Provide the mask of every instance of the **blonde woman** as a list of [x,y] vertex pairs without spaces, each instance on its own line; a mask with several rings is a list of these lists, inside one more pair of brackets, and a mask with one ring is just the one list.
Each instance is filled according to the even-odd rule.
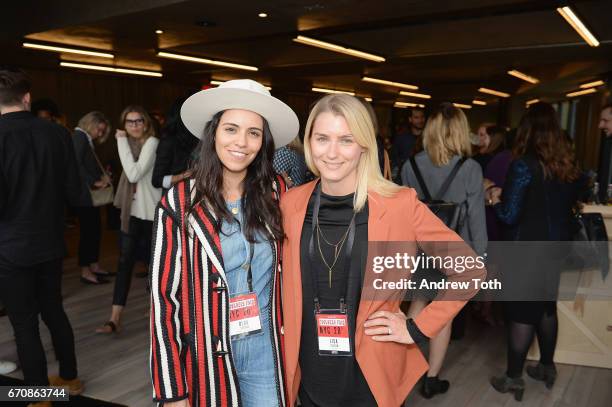
[[114,290],[111,317],[104,325],[96,330],[99,333],[113,333],[121,330],[120,319],[130,288],[133,270],[136,258],[136,251],[138,246],[145,248],[144,261],[149,262],[153,222],[156,206],[161,198],[161,189],[152,186],[152,176],[158,142],[153,124],[149,115],[141,106],[128,106],[122,113],[120,119],[120,128],[116,132],[117,146],[123,170],[115,196],[115,205],[121,209],[120,251]]
[[81,179],[81,193],[78,203],[77,211],[80,230],[78,254],[78,262],[81,269],[81,282],[85,284],[98,284],[109,282],[100,276],[109,274],[101,269],[98,262],[99,256],[101,233],[101,221],[100,208],[93,205],[90,190],[104,187],[111,183],[110,177],[101,169],[96,156],[94,140],[105,137],[110,131],[110,123],[104,114],[98,111],[91,111],[80,119],[72,137]]
[[[423,141],[424,151],[420,152],[403,166],[402,173],[403,184],[416,189],[420,199],[427,199],[425,189],[436,199],[461,204],[457,232],[464,240],[470,243],[477,254],[482,255],[486,251],[487,237],[484,204],[484,195],[482,171],[478,163],[469,158],[471,149],[468,122],[464,113],[458,108],[449,103],[444,103],[430,116],[423,133]],[[430,366],[421,388],[421,394],[426,398],[430,398],[437,394],[444,393],[449,389],[449,381],[438,379],[438,374],[442,366],[451,335],[451,321],[430,342],[429,361]],[[427,304],[427,300],[417,299],[411,302],[409,316],[413,317],[421,312]],[[445,193],[440,197],[441,188],[454,171],[454,177]],[[421,174],[425,186],[421,185],[415,172],[415,166]]]
[[[394,297],[380,293],[374,302],[371,286],[366,283],[372,275],[366,267],[370,243],[378,241],[403,241],[413,245],[417,241],[462,241],[459,237],[442,223],[424,204],[420,203],[414,190],[397,186],[383,178],[379,167],[377,147],[373,125],[367,110],[359,100],[349,95],[327,95],[314,106],[306,125],[304,145],[307,166],[319,179],[288,191],[281,203],[286,240],[283,249],[283,298],[287,392],[290,406],[294,405],[298,395],[303,406],[328,406],[335,405],[399,407],[416,382],[427,370],[427,364],[414,342],[433,337],[446,325],[477,290],[464,291],[464,300],[433,302],[413,319],[408,320],[399,309],[402,295]],[[484,270],[469,269],[459,275],[453,270],[445,270],[450,281],[461,281],[482,277]],[[325,337],[325,327],[332,323],[342,328],[332,334],[338,337]]]

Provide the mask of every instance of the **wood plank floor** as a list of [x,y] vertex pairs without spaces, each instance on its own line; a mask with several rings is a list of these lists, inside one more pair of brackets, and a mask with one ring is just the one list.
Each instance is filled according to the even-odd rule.
[[[86,383],[85,395],[134,407],[152,407],[148,362],[149,337],[148,332],[148,296],[146,292],[144,279],[134,279],[123,321],[123,332],[117,335],[109,336],[95,334],[94,329],[109,317],[113,286],[112,282],[102,286],[84,286],[79,281],[79,273],[75,257],[78,229],[72,228],[66,232],[70,255],[64,263],[64,304],[74,330],[80,376]],[[558,364],[558,379],[553,390],[547,390],[542,383],[526,378],[526,392],[522,403],[516,402],[511,396],[497,393],[488,385],[488,378],[503,371],[505,362],[505,348],[502,328],[488,328],[475,322],[469,325],[465,339],[452,342],[441,377],[451,380],[451,388],[447,394],[426,401],[415,390],[409,396],[406,405],[413,407],[455,407],[536,406],[559,407],[609,407],[612,403],[612,370]],[[12,330],[7,318],[0,318],[0,359],[17,360]],[[104,231],[101,263],[105,269],[115,270],[117,258],[117,246],[115,233]],[[49,362],[49,373],[58,372],[48,332],[41,323],[41,333]],[[12,376],[21,377],[21,372],[17,371]]]

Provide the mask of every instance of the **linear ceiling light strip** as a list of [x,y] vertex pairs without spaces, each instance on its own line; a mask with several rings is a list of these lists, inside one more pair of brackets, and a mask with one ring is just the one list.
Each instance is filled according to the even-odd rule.
[[411,90],[417,90],[418,86],[413,85],[404,83],[390,81],[374,78],[368,77],[364,77],[363,76],[362,81],[379,84],[403,88]]
[[570,25],[585,41],[589,45],[593,47],[599,46],[599,42],[586,26],[578,17],[569,6],[556,8],[557,10]]
[[386,59],[384,57],[350,48],[345,47],[327,42],[318,40],[300,35],[292,40],[305,45],[307,45],[332,51],[376,62],[385,62]]
[[160,51],[156,55],[160,57],[179,60],[197,63],[212,65],[244,70],[253,71],[258,71],[258,67],[246,65],[234,63],[191,56]]
[[154,77],[161,77],[164,75],[159,72],[148,71],[138,70],[127,68],[122,68],[97,65],[83,64],[67,62],[60,62],[60,66],[81,69],[93,70],[100,71],[129,74],[145,76]]
[[517,70],[510,70],[506,72],[508,73],[508,74],[515,77],[530,83],[535,84],[539,83],[538,79],[534,77],[521,72]]
[[80,49],[65,47],[47,45],[25,42],[21,45],[25,48],[56,52],[70,53],[82,55],[93,56],[112,59],[114,58],[114,54],[96,51],[92,51]]
[[510,94],[508,93],[495,90],[487,88],[482,87],[478,89],[478,92],[484,93],[500,97],[506,97],[504,98],[510,97]]

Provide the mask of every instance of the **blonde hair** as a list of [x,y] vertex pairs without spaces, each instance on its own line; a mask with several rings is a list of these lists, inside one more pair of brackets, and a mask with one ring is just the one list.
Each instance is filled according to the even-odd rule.
[[126,118],[129,113],[136,113],[140,114],[144,121],[144,130],[143,135],[145,140],[152,136],[156,136],[156,129],[150,116],[146,110],[142,106],[136,105],[128,105],[123,111],[120,116],[120,124],[121,128],[125,129],[125,122]]
[[317,176],[321,176],[314,163],[310,146],[310,142],[313,125],[317,117],[321,114],[327,112],[331,113],[335,116],[340,116],[344,118],[357,144],[365,150],[360,156],[357,168],[357,182],[354,199],[354,212],[360,211],[366,203],[369,190],[384,196],[391,196],[399,191],[400,187],[385,179],[381,173],[378,158],[377,145],[372,121],[366,107],[355,97],[344,94],[333,94],[322,97],[315,105],[311,111],[306,124],[304,142],[305,159],[309,169]]
[[83,130],[87,133],[90,134],[94,133],[97,127],[100,123],[104,123],[106,126],[105,134],[100,137],[101,141],[106,140],[111,130],[110,122],[102,112],[98,111],[91,111],[82,117],[78,122],[77,127]]
[[448,164],[451,158],[456,155],[463,157],[467,157],[471,156],[471,152],[470,131],[468,121],[462,110],[449,103],[443,103],[439,108],[428,120],[423,133],[423,147],[426,152],[435,166],[442,166]]

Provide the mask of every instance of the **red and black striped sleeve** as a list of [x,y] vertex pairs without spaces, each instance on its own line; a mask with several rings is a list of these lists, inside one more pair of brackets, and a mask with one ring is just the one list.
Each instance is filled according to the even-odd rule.
[[183,248],[182,229],[181,202],[184,197],[184,184],[181,183],[168,191],[158,205],[154,221],[151,270],[151,319],[150,326],[151,332],[150,365],[154,400],[158,402],[168,402],[177,401],[189,397],[184,365],[181,357],[183,349],[182,339],[184,334],[184,329],[181,316],[181,300],[182,254]]

